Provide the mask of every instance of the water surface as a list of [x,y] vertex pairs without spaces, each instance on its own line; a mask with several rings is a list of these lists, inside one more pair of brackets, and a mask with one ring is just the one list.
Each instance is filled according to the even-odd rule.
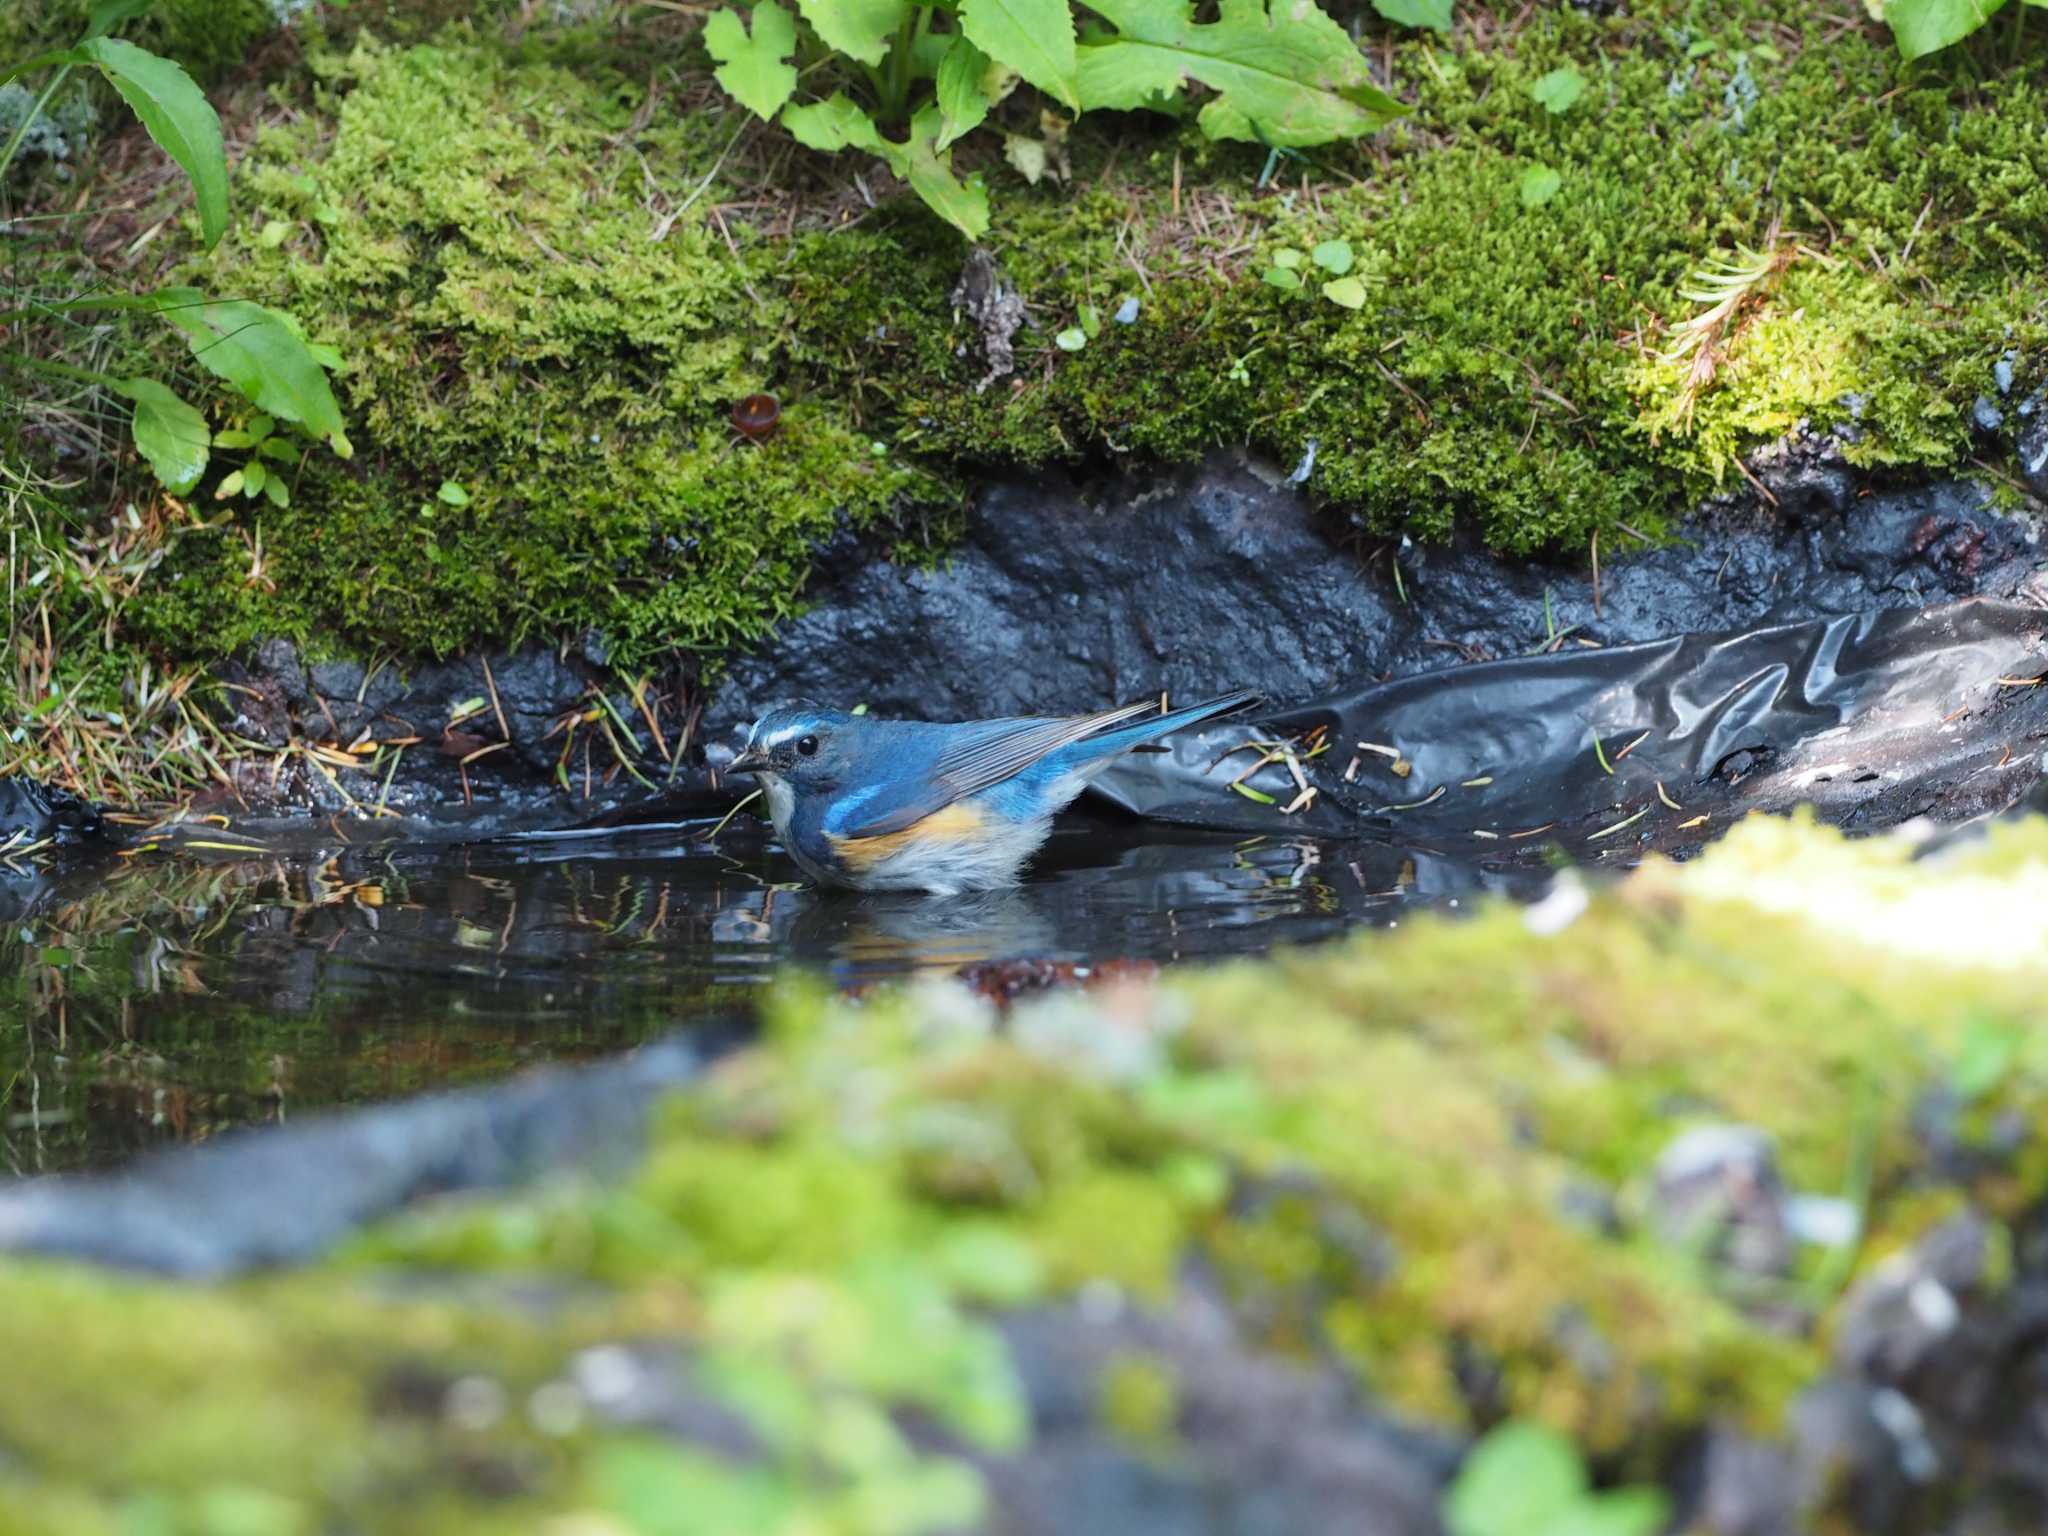
[[198,835],[197,841],[239,846],[167,848],[55,874],[23,870],[1,885],[0,1171],[29,1172],[95,1165],[152,1142],[203,1137],[225,1126],[498,1076],[526,1064],[609,1054],[676,1029],[745,1030],[755,989],[785,966],[820,971],[841,987],[1026,958],[1083,964],[1246,954],[1392,921],[1419,906],[1454,904],[1484,889],[1532,890],[1540,870],[1460,864],[1426,848],[1231,836],[1080,817],[1063,822],[1023,888],[966,898],[830,893],[812,887],[763,830],[738,824],[707,844],[704,825],[479,843],[345,840],[328,828]]

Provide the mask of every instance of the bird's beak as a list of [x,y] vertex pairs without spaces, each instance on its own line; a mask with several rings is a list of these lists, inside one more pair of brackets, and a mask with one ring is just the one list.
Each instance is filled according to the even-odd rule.
[[769,768],[771,759],[765,754],[748,748],[739,753],[726,768],[729,774],[758,774]]

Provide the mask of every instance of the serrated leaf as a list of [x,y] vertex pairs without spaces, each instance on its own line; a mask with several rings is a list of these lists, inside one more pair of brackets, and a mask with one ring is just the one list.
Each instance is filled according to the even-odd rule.
[[1073,111],[1081,110],[1075,25],[1069,0],[960,0],[958,17],[963,32],[986,56],[1015,70],[1025,80]]
[[1399,25],[1431,29],[1445,34],[1452,29],[1453,0],[1373,0],[1373,8],[1382,17]]
[[842,93],[836,93],[826,100],[800,106],[792,104],[783,110],[781,120],[785,128],[800,142],[811,148],[830,153],[849,147],[867,148],[881,154],[881,136],[866,112]]
[[1314,247],[1310,254],[1315,264],[1337,277],[1341,277],[1351,271],[1355,261],[1354,251],[1347,240],[1337,239],[1323,242]]
[[1530,95],[1553,115],[1565,113],[1582,96],[1585,86],[1585,79],[1575,68],[1564,66],[1547,73],[1530,85]]
[[718,64],[713,73],[719,85],[740,104],[764,119],[772,118],[795,91],[797,76],[794,67],[786,62],[796,49],[796,34],[793,19],[775,0],[761,0],[753,7],[751,36],[737,11],[722,9],[708,16],[702,34],[705,47]]
[[936,105],[921,110],[913,121],[910,142],[905,146],[893,146],[892,164],[900,156],[904,169],[900,171],[925,204],[973,242],[986,233],[989,222],[988,200],[979,172],[962,182],[952,174],[949,151],[942,154],[933,147],[941,119]]
[[1524,170],[1518,182],[1519,197],[1524,208],[1534,208],[1550,201],[1560,189],[1561,177],[1559,171],[1544,165],[1533,165]]
[[1070,327],[1056,334],[1054,338],[1055,345],[1062,350],[1072,353],[1081,351],[1086,347],[1088,340],[1086,332],[1079,327]]
[[227,226],[229,185],[219,118],[198,87],[181,66],[122,39],[94,35],[73,50],[80,60],[96,65],[132,109],[152,139],[185,171],[193,187],[206,247],[219,242]]
[[1269,0],[1237,0],[1223,0],[1217,22],[1197,25],[1191,0],[1090,0],[1090,8],[1114,26],[1115,34],[1082,44],[1077,51],[1082,108],[1126,110],[1154,107],[1179,91],[1185,79],[1194,79],[1220,93],[1203,110],[1199,120],[1208,137],[1257,141],[1284,148],[1321,144],[1374,131],[1407,110],[1373,82],[1366,60],[1344,29],[1309,0]]
[[1359,310],[1364,306],[1367,294],[1363,283],[1358,277],[1341,277],[1323,284],[1322,291],[1324,298],[1346,309]]
[[891,44],[912,12],[910,0],[797,0],[803,18],[829,47],[862,63],[878,66],[886,58]]
[[120,381],[117,388],[135,403],[131,429],[135,444],[164,488],[176,494],[188,493],[202,476],[209,459],[209,435],[203,415],[166,386],[154,379],[135,377]]
[[84,40],[91,40],[108,35],[118,26],[147,12],[155,0],[101,0],[92,12]]
[[953,37],[938,67],[935,83],[936,100],[942,115],[942,127],[935,140],[935,149],[942,151],[984,121],[992,104],[983,83],[991,61],[968,37],[960,35]]
[[2004,4],[2006,0],[1886,0],[1883,18],[1891,29],[1900,54],[1909,61],[1951,45],[1979,30]]
[[268,414],[299,422],[315,435],[326,438],[337,453],[346,458],[350,452],[340,411],[323,369],[286,317],[246,300],[209,301],[196,289],[180,287],[161,290],[153,297],[161,315],[188,338],[195,358]]

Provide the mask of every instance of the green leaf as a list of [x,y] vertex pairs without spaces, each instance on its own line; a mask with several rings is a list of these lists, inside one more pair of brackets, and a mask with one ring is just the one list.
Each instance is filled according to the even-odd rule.
[[93,11],[83,40],[88,41],[108,35],[118,26],[147,12],[155,0],[101,0]]
[[118,381],[118,390],[136,403],[132,424],[133,440],[159,481],[174,494],[188,493],[202,476],[209,459],[209,435],[203,415],[166,386],[153,379],[136,377]]
[[274,506],[283,508],[289,505],[289,490],[281,476],[273,473],[264,482],[264,493]]
[[1199,117],[1206,136],[1294,148],[1371,133],[1407,111],[1373,82],[1366,61],[1344,29],[1309,0],[1269,0],[1229,0],[1223,0],[1217,22],[1197,25],[1191,0],[1090,0],[1090,7],[1114,26],[1116,34],[1082,44],[1078,51],[1081,102],[1084,109],[1132,110],[1157,107],[1191,77],[1219,93]]
[[1088,337],[1085,331],[1078,326],[1068,328],[1056,334],[1054,338],[1055,345],[1062,350],[1072,353],[1082,351],[1088,343]]
[[258,445],[258,451],[263,457],[279,463],[292,464],[298,459],[298,452],[290,442],[280,437],[268,437]]
[[214,447],[245,449],[254,447],[256,439],[252,433],[239,430],[224,430],[213,435],[212,442]]
[[944,123],[935,140],[935,149],[941,151],[984,121],[992,104],[984,83],[991,61],[968,37],[960,35],[953,37],[938,67],[935,85],[936,97]]
[[437,499],[446,505],[460,507],[468,505],[471,499],[465,487],[455,480],[444,480],[437,491]]
[[718,65],[713,74],[719,85],[739,103],[765,120],[774,116],[794,93],[797,77],[794,67],[785,61],[795,52],[796,34],[793,18],[774,0],[760,0],[753,10],[753,29],[750,37],[738,12],[722,9],[709,16],[703,30],[703,43]]
[[1297,271],[1289,267],[1275,266],[1265,270],[1262,274],[1262,281],[1271,286],[1288,292],[1299,291],[1303,286],[1303,280]]
[[963,183],[952,175],[950,150],[942,154],[933,147],[942,118],[937,106],[927,106],[913,119],[911,139],[907,147],[890,145],[892,164],[901,160],[905,177],[924,203],[973,242],[987,232],[989,221],[988,199],[979,172]]
[[215,500],[224,500],[240,492],[244,483],[244,471],[237,470],[225,475],[216,488]]
[[960,0],[958,18],[964,35],[992,59],[1014,69],[1018,75],[1074,112],[1081,110],[1075,25],[1069,0]]
[[1950,1073],[1951,1089],[1964,1104],[1971,1104],[1987,1095],[2002,1082],[2018,1058],[2022,1041],[2019,1032],[2007,1022],[1991,1017],[1974,1018],[1965,1032],[1957,1059]]
[[289,235],[292,227],[289,222],[277,219],[270,219],[265,222],[259,234],[259,242],[264,248],[274,249],[281,245]]
[[1530,85],[1530,95],[1553,115],[1565,113],[1582,96],[1585,86],[1585,79],[1575,68],[1564,66],[1547,73]]
[[138,117],[153,140],[184,170],[192,182],[206,246],[214,246],[226,231],[228,210],[228,176],[219,119],[199,88],[181,66],[118,38],[98,36],[89,38],[74,51],[83,60],[97,65]]
[[1077,318],[1086,338],[1091,340],[1099,336],[1101,328],[1100,313],[1093,303],[1082,303],[1077,310]]
[[242,493],[245,499],[249,499],[262,492],[270,477],[270,473],[260,461],[252,460],[244,465],[242,470],[243,480]]
[[1302,265],[1303,257],[1299,250],[1288,247],[1282,247],[1275,250],[1271,256],[1272,263],[1275,267],[1292,270],[1297,269]]
[[1888,0],[1883,14],[1903,58],[1914,59],[1942,49],[1976,32],[2004,6],[2005,0]]
[[1357,277],[1342,277],[1323,284],[1322,291],[1324,298],[1342,307],[1354,311],[1363,308],[1367,295],[1363,282]]
[[781,120],[785,128],[800,142],[811,148],[830,153],[852,146],[883,153],[881,136],[866,112],[842,93],[836,93],[826,100],[801,106],[791,105],[783,110]]
[[177,287],[160,290],[153,299],[164,318],[186,335],[198,362],[227,381],[264,412],[300,423],[346,458],[351,452],[340,411],[323,369],[285,316],[245,300],[208,301],[197,289]]
[[906,20],[912,15],[910,0],[797,0],[804,19],[830,48],[867,65],[881,64]]
[[1448,33],[1452,27],[1453,0],[1373,0],[1373,8],[1380,16],[1399,25],[1432,29],[1441,33]]
[[1314,247],[1310,254],[1315,264],[1336,276],[1340,277],[1351,271],[1355,261],[1354,252],[1348,241],[1340,239],[1323,242]]
[[1535,1529],[1537,1536],[1654,1536],[1665,1527],[1669,1514],[1669,1500],[1660,1488],[1631,1487],[1583,1498]]
[[1525,208],[1534,208],[1548,202],[1555,196],[1561,185],[1561,174],[1553,168],[1543,165],[1532,165],[1523,172],[1518,183],[1520,201]]
[[1589,1485],[1579,1452],[1572,1442],[1546,1426],[1515,1419],[1489,1432],[1466,1458],[1444,1499],[1441,1513],[1450,1536],[1507,1536],[1512,1533],[1540,1533],[1554,1517],[1583,1501]]

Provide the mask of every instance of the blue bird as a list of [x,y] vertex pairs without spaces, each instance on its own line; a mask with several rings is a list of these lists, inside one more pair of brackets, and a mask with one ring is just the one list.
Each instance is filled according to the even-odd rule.
[[955,724],[887,720],[805,705],[778,706],[758,719],[729,771],[759,777],[778,836],[800,866],[819,882],[865,890],[922,890],[944,895],[1010,885],[1049,833],[1053,817],[1122,753],[1181,728],[1246,707],[1258,696],[1241,690],[1163,714],[1152,701],[1083,716],[1011,718]]

